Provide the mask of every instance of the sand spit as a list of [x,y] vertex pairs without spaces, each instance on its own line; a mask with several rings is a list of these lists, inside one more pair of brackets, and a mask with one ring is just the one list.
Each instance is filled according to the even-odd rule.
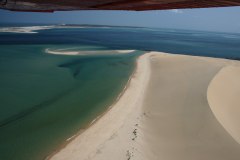
[[79,51],[77,50],[73,51],[66,49],[57,49],[55,50],[47,48],[46,50],[45,48],[45,52],[50,54],[63,55],[101,55],[118,54],[126,54],[131,53],[136,51],[134,50],[96,50],[88,51],[90,50],[86,51]]
[[137,65],[135,72],[131,78],[127,88],[119,99],[109,111],[102,117],[98,120],[88,129],[79,136],[77,137],[58,153],[54,155],[51,159],[56,160],[80,160],[95,159],[102,160],[113,159],[128,159],[128,157],[132,156],[132,152],[137,148],[142,148],[141,143],[136,143],[135,139],[141,140],[136,131],[139,127],[138,125],[140,116],[142,116],[141,106],[145,91],[149,80],[150,74],[149,54],[141,56],[138,60]]
[[[83,133],[77,137],[51,158],[55,160],[113,160],[183,160],[239,160],[240,154],[240,145],[227,131],[221,121],[216,118],[213,113],[221,112],[218,103],[220,103],[219,98],[224,100],[225,95],[218,97],[213,97],[211,106],[215,105],[218,111],[212,111],[208,103],[207,94],[217,95],[219,91],[213,85],[213,91],[208,90],[209,83],[216,84],[212,80],[221,69],[228,66],[240,67],[240,62],[236,61],[212,58],[169,54],[157,52],[151,52],[141,56],[137,61],[137,65],[136,70],[123,94],[107,113],[99,119]],[[224,87],[229,87],[228,91],[236,97],[235,92],[231,88],[240,86],[230,82],[231,78],[228,82],[234,86],[227,86],[227,83]],[[225,104],[230,105],[231,99],[228,99]],[[234,78],[235,72],[230,74]],[[228,115],[224,116],[227,120]],[[231,121],[235,121],[234,117]],[[236,108],[233,105],[232,109]],[[234,115],[239,115],[239,112]],[[232,123],[237,124],[237,122]]]
[[216,117],[223,126],[238,143],[240,144],[240,67],[228,66],[221,69],[211,82],[208,88],[208,92],[207,97],[208,97],[208,101],[213,112]]

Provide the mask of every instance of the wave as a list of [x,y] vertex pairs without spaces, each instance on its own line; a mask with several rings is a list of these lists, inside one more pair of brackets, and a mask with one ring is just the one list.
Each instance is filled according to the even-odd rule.
[[224,38],[233,39],[240,39],[240,36],[238,35],[223,35]]

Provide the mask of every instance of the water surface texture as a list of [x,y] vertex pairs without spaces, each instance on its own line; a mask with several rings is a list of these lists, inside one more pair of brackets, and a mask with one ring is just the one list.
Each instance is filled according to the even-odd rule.
[[64,143],[66,139],[72,136],[82,129],[113,103],[127,82],[134,68],[136,54],[107,56],[63,56],[46,54],[42,51],[49,46],[41,45],[1,45],[1,50],[0,75],[1,73],[0,86],[1,90],[0,95],[1,104],[0,109],[0,159],[36,160],[44,158]]

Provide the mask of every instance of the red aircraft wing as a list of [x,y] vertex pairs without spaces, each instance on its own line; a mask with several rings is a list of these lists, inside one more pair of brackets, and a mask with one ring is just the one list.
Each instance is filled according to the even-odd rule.
[[217,7],[236,6],[240,6],[240,0],[0,0],[0,8],[4,9],[22,11],[48,12],[57,11],[80,10],[131,10],[135,11],[154,10],[178,9],[193,8],[200,8]]

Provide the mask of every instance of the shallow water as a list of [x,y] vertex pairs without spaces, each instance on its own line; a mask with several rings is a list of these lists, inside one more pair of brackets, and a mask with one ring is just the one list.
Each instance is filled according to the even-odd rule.
[[1,99],[0,126],[0,159],[12,159],[25,160],[29,159],[33,160],[42,159],[51,153],[61,145],[65,140],[73,135],[81,129],[83,129],[98,115],[104,111],[112,104],[122,90],[134,68],[134,63],[137,53],[121,55],[116,55],[106,56],[102,55],[96,56],[63,56],[47,54],[43,52],[45,48],[50,46],[38,45],[11,45],[11,47],[1,45],[1,52],[0,75],[1,73],[0,86],[1,90],[0,95]]

